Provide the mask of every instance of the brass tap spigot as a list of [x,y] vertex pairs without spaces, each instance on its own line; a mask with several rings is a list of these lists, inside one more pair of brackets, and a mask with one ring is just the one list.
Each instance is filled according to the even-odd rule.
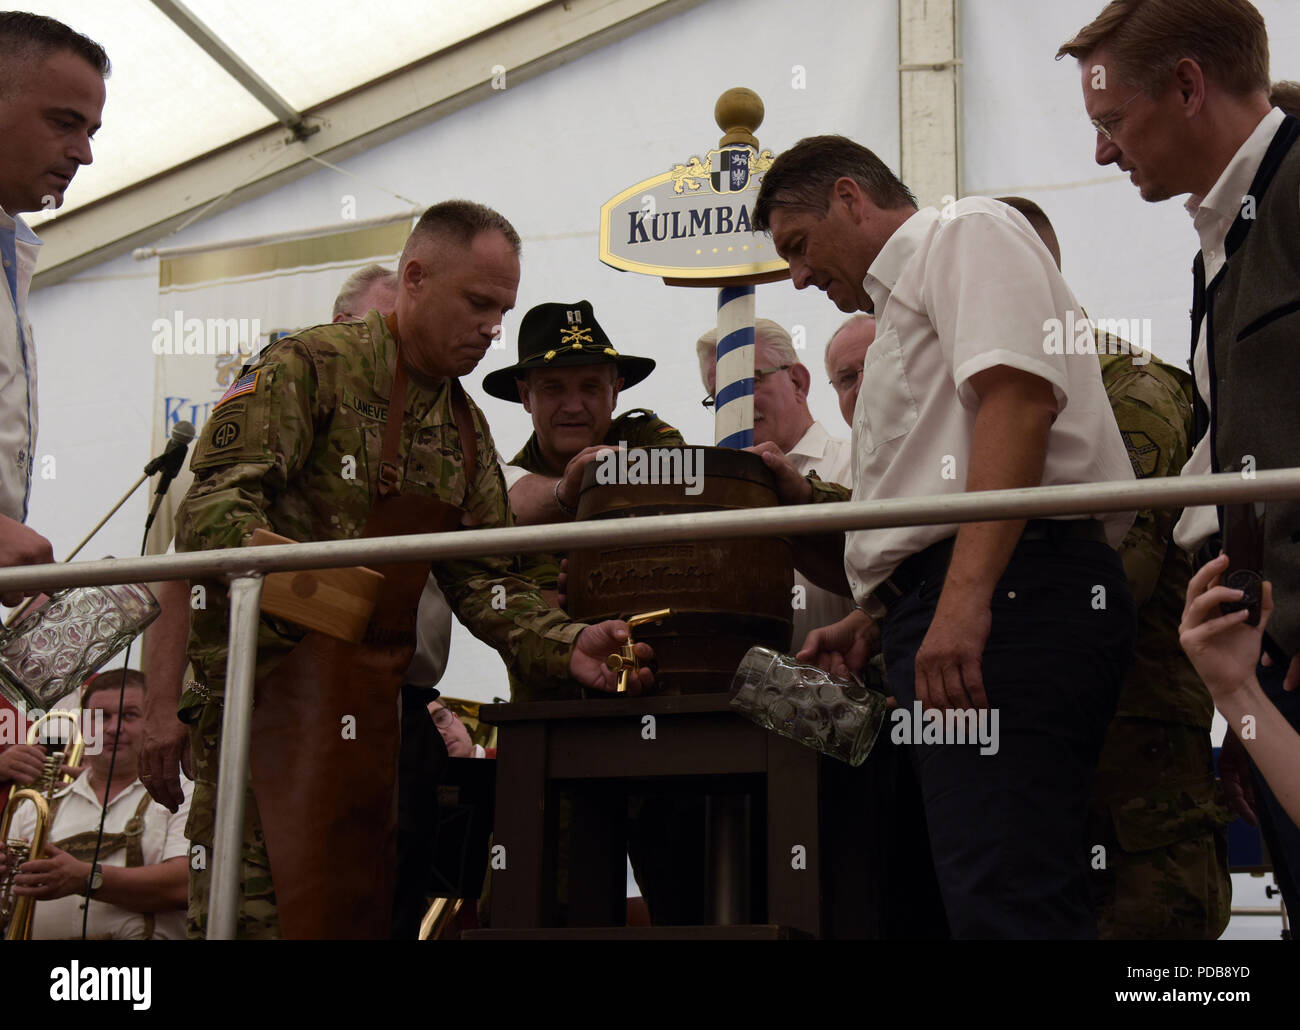
[[663,609],[630,617],[626,620],[628,627],[628,637],[620,653],[612,654],[605,660],[606,667],[619,673],[619,677],[616,692],[626,694],[631,675],[639,671],[639,663],[635,654],[635,644],[632,631],[637,626],[658,621],[671,615],[671,609]]

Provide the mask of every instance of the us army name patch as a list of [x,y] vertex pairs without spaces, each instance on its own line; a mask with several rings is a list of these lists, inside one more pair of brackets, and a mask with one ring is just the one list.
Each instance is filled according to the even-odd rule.
[[368,419],[379,421],[383,421],[387,419],[388,408],[387,404],[363,400],[348,392],[344,392],[344,406],[351,408]]

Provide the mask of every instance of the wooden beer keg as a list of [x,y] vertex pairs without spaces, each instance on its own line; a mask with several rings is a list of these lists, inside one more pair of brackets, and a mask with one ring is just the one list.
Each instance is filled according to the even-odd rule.
[[[783,537],[608,546],[569,552],[567,611],[578,621],[593,622],[671,607],[674,614],[659,624],[638,627],[634,637],[654,647],[657,668],[654,694],[710,693],[728,691],[734,671],[750,646],[763,645],[785,653],[791,644],[793,568],[790,543]],[[593,463],[585,470],[577,519],[602,519],[777,506],[779,502],[772,475],[756,454],[721,447],[628,448],[625,462]],[[668,470],[670,482],[646,482],[647,470]],[[678,471],[699,475],[689,484]],[[673,457],[664,452],[694,452]],[[648,451],[642,460],[635,452]]]

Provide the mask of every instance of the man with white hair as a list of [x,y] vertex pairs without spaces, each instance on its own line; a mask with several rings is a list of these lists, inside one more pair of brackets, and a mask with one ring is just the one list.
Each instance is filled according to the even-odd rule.
[[829,382],[837,395],[841,413],[846,423],[852,428],[855,407],[861,384],[866,351],[874,339],[876,332],[876,322],[873,315],[858,312],[844,322],[835,332],[827,343],[824,359]]
[[376,310],[385,316],[395,310],[398,291],[398,280],[396,272],[373,262],[351,273],[342,285],[334,303],[332,322],[361,321],[370,310]]
[[[822,481],[852,487],[852,455],[849,440],[831,436],[822,424],[813,417],[807,402],[812,374],[798,359],[789,333],[775,321],[761,317],[755,321],[754,376],[754,445],[770,442],[779,448],[802,477],[813,471]],[[794,606],[794,644],[800,644],[813,629],[838,621],[852,609],[852,600],[816,586],[796,571]],[[709,393],[703,404],[712,408],[715,392],[717,330],[708,330],[696,343],[702,381]]]

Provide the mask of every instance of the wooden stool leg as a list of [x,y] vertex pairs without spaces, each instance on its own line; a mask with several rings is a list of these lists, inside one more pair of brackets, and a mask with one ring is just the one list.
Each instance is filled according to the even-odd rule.
[[553,910],[554,876],[546,877],[548,847],[554,849],[554,834],[547,840],[546,724],[542,723],[509,724],[500,727],[493,846],[493,855],[489,863],[492,879],[492,924],[494,928],[532,928],[544,926],[544,912]]
[[767,794],[768,804],[768,874],[768,921],[821,937],[821,842],[819,838],[819,754],[774,734],[769,734],[768,746]]

